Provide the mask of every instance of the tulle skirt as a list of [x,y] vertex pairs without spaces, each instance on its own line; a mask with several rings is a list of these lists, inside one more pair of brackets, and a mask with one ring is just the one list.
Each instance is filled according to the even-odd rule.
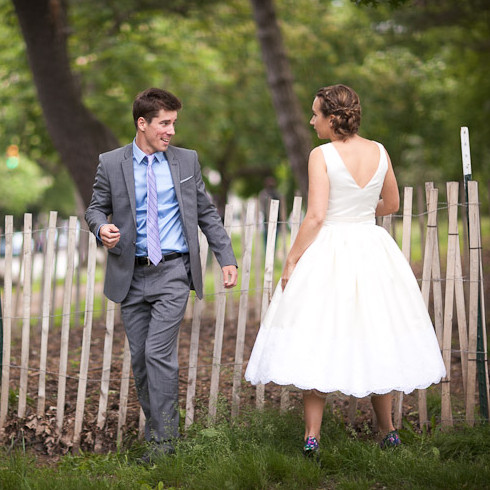
[[435,333],[418,285],[410,266],[394,240],[383,228],[370,223],[339,223],[324,225],[315,240],[300,259],[284,291],[278,284],[259,332],[244,377],[253,384],[273,382],[280,385],[290,385],[303,390],[315,389],[325,393],[338,391],[361,398],[370,394],[383,394],[395,390],[407,393],[439,382],[446,372]]

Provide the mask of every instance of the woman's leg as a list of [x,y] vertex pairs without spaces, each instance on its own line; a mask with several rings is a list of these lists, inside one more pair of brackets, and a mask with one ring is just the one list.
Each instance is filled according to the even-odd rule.
[[305,431],[305,440],[310,436],[315,437],[319,442],[320,438],[320,431],[325,403],[325,399],[319,396],[313,391],[303,393],[304,407]]
[[371,401],[376,415],[378,426],[379,431],[383,436],[394,429],[392,418],[392,395],[393,394],[389,393],[384,395],[371,395]]

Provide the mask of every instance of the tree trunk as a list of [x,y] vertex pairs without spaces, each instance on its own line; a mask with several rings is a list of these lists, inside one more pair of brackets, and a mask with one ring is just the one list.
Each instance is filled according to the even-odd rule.
[[67,49],[67,26],[64,0],[12,0],[14,5],[25,42],[30,65],[47,128],[56,149],[59,153],[63,164],[67,167],[86,206],[90,202],[99,153],[119,146],[117,139],[109,129],[94,117],[83,104],[81,93],[71,70]]
[[308,125],[297,97],[293,89],[293,79],[289,62],[287,58],[274,7],[273,0],[250,0],[253,8],[254,17],[257,27],[257,33],[261,48],[263,60],[266,68],[267,78],[284,144],[290,164],[302,195],[306,198],[308,187],[307,161],[313,143],[308,129]]

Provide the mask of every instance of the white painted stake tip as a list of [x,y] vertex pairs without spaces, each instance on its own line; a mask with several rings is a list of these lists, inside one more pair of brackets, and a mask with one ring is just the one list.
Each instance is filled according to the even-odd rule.
[[464,176],[471,176],[472,172],[471,165],[470,146],[469,141],[469,131],[467,127],[461,127],[461,148],[462,154],[463,172]]

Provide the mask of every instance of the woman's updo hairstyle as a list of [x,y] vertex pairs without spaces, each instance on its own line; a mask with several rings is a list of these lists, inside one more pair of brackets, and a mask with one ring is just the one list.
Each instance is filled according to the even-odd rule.
[[357,133],[360,125],[361,117],[361,107],[359,97],[355,91],[349,87],[341,84],[337,84],[319,89],[316,96],[320,102],[320,109],[324,117],[333,116],[331,122],[333,131],[343,139],[345,139]]

